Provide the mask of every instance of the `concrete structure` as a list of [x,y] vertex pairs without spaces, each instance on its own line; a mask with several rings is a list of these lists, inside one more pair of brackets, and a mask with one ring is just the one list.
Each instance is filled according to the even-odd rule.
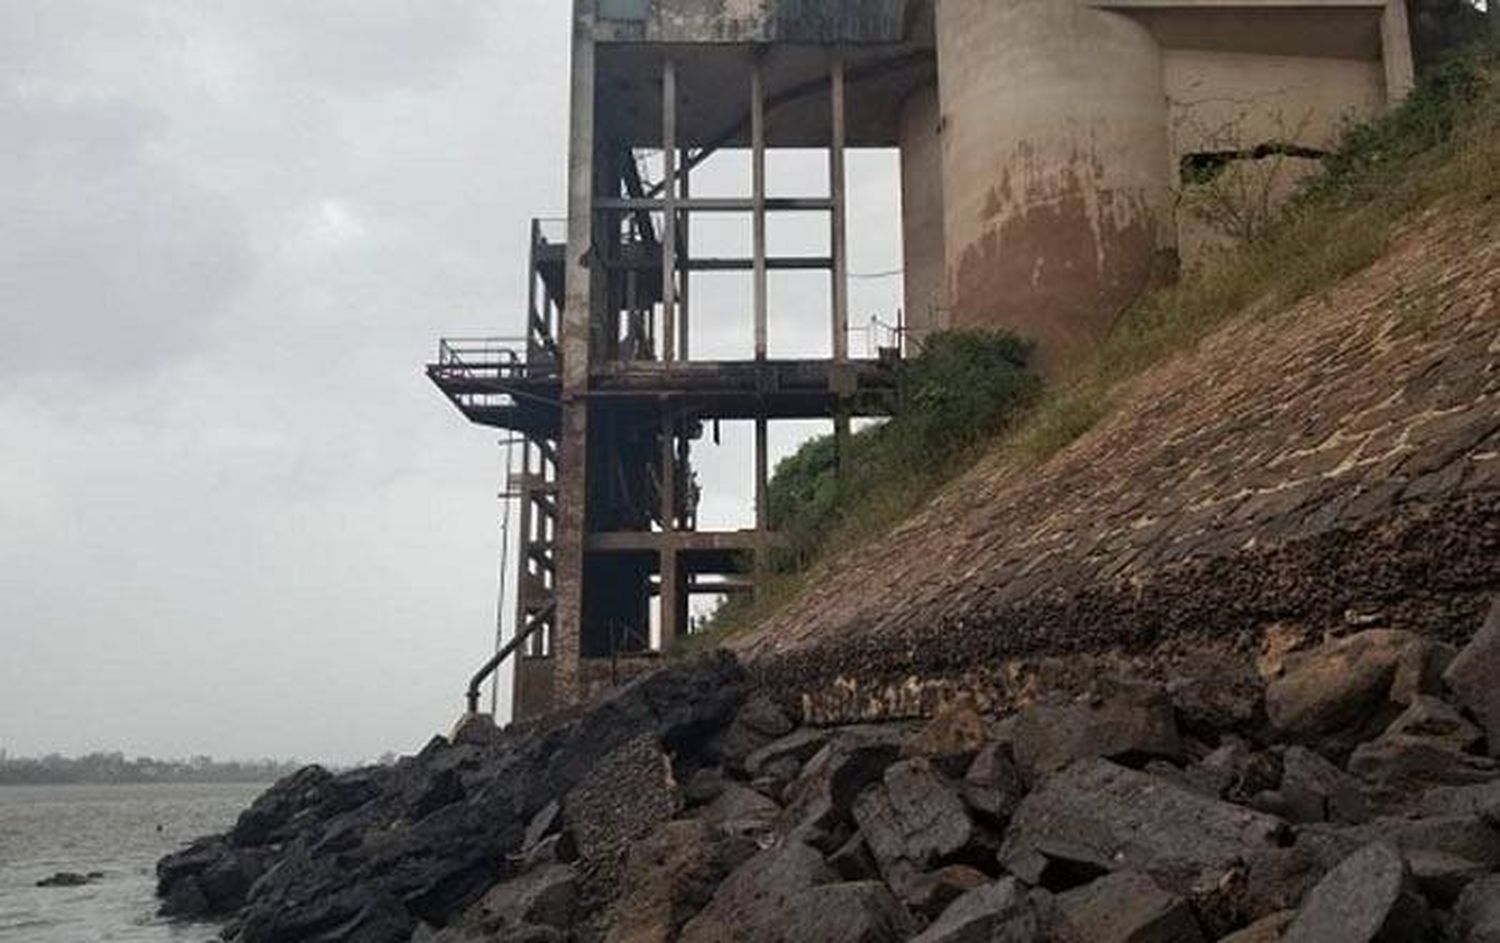
[[[428,374],[470,420],[512,430],[527,442],[511,491],[522,507],[516,716],[579,700],[684,632],[689,595],[748,591],[776,538],[767,516],[766,425],[775,419],[832,417],[842,443],[851,417],[890,410],[898,348],[866,361],[849,357],[845,153],[850,146],[901,150],[907,342],[944,328],[1007,328],[1038,340],[1045,364],[1059,365],[1096,344],[1127,305],[1190,258],[1252,230],[1349,118],[1370,115],[1406,92],[1412,72],[1402,0],[574,0],[568,216],[563,234],[534,226],[528,335],[514,343],[445,341]],[[755,525],[744,531],[700,531],[688,444],[719,419],[756,422]],[[752,275],[753,360],[708,361],[693,358],[692,273],[741,270]],[[772,361],[767,355],[771,272],[827,271],[831,357]],[[778,147],[825,147],[830,177],[822,196],[789,198],[766,192],[766,152]],[[778,212],[826,213],[830,235],[826,257],[781,257],[767,254],[767,217]],[[738,214],[751,220],[753,248],[746,258],[706,258],[692,251],[692,220],[703,213]],[[753,169],[748,191],[732,198],[693,196],[692,170],[720,148],[748,148]]]

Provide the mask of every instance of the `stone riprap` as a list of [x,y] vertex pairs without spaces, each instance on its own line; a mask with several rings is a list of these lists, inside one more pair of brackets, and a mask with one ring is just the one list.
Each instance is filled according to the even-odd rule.
[[1089,652],[1224,649],[1249,661],[1278,645],[1305,645],[1352,628],[1387,627],[1450,641],[1469,628],[1500,581],[1500,225],[1490,207],[1466,212],[1447,210],[1414,222],[1375,266],[1282,312],[1240,318],[1190,352],[1141,376],[1096,428],[1039,466],[999,453],[944,488],[924,509],[879,542],[858,546],[813,575],[804,593],[767,621],[731,642],[759,677],[827,723],[924,714],[959,689],[1002,704],[1023,701],[1028,691],[1007,674],[1012,659]]
[[[244,943],[526,941],[560,943],[878,943],[1006,940],[1010,943],[1189,943],[1224,940],[1489,941],[1496,924],[1488,893],[1500,876],[1500,772],[1462,694],[1433,672],[1387,673],[1380,685],[1342,685],[1322,693],[1321,713],[1344,721],[1292,732],[1267,714],[1268,686],[1235,692],[1242,709],[1205,714],[1202,699],[1142,675],[1130,659],[1088,662],[1105,675],[1071,692],[1055,690],[1019,711],[991,713],[962,700],[945,704],[930,721],[819,727],[797,724],[727,656],[667,667],[578,712],[502,733],[475,723],[389,768],[334,774],[309,767],[271,788],[226,835],[205,838],[158,866],[166,913],[227,918],[224,936]],[[1367,629],[1301,653],[1303,667],[1340,663],[1350,652],[1432,644]],[[1066,750],[1023,764],[1017,751],[1036,753],[1037,719],[1056,718]],[[1370,747],[1396,741],[1422,759],[1393,776],[1387,763],[1370,764]],[[1447,660],[1479,657],[1489,643],[1476,621]],[[1392,717],[1382,730],[1366,721],[1386,712]]]

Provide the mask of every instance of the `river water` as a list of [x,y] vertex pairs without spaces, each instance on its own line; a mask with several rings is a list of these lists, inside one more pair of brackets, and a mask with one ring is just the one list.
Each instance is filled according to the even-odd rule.
[[[171,785],[0,787],[0,941],[7,943],[92,943],[98,941],[201,943],[217,939],[217,926],[167,923],[154,917],[154,866],[157,859],[200,835],[224,830],[266,786],[260,785]],[[60,871],[105,872],[99,882],[73,888],[38,888],[35,882]]]

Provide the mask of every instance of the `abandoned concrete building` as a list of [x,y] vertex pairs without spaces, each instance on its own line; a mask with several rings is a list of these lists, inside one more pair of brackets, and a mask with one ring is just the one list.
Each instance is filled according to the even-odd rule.
[[[470,687],[471,711],[484,676],[514,659],[513,716],[524,718],[576,700],[625,675],[686,630],[689,597],[750,591],[776,537],[767,514],[767,423],[800,417],[832,420],[841,442],[853,419],[891,409],[896,361],[935,329],[1004,328],[1034,339],[1048,368],[1089,351],[1134,298],[1207,252],[1243,236],[1334,143],[1343,125],[1400,100],[1413,81],[1403,0],[574,0],[566,232],[533,223],[524,339],[443,342],[428,375],[466,418],[525,440],[508,489],[521,510],[513,635]],[[870,358],[850,355],[845,152],[854,147],[899,149],[905,304],[896,343]],[[716,531],[697,527],[689,444],[720,419],[755,424],[754,527]],[[728,361],[695,358],[692,275],[717,270],[751,273],[754,358]],[[797,314],[826,320],[832,356],[769,358],[767,278],[779,271],[827,272],[830,310]],[[820,196],[767,193],[766,153],[777,148],[824,148],[828,177]],[[828,252],[812,257],[767,254],[767,218],[778,213],[825,214]],[[740,214],[752,221],[753,248],[747,257],[713,257],[693,251],[693,220],[705,214]],[[724,148],[751,154],[749,191],[734,197],[693,195],[693,170]]]

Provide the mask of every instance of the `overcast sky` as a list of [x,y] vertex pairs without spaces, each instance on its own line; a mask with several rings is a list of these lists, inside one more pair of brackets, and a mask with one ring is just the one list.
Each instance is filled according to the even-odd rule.
[[[465,678],[493,644],[501,471],[495,433],[465,424],[428,385],[420,369],[442,334],[514,334],[521,324],[527,219],[564,210],[568,5],[560,0],[252,0],[206,3],[201,0],[11,0],[0,7],[0,747],[16,754],[114,749],[159,755],[277,756],[344,762],[412,749],[457,717]],[[899,266],[894,163],[887,154],[854,160],[853,267],[870,273]],[[748,506],[745,436],[732,431],[724,449],[697,451],[710,492],[704,520],[730,526]],[[778,288],[773,344],[826,346],[826,286],[806,282]],[[694,326],[704,348],[732,355],[749,336],[740,285],[702,286],[704,315],[733,323]],[[900,280],[856,281],[854,318],[893,312]],[[795,157],[773,167],[773,185],[817,184],[819,164]],[[781,450],[809,429],[780,431]],[[731,158],[718,173],[731,182],[740,171]]]

